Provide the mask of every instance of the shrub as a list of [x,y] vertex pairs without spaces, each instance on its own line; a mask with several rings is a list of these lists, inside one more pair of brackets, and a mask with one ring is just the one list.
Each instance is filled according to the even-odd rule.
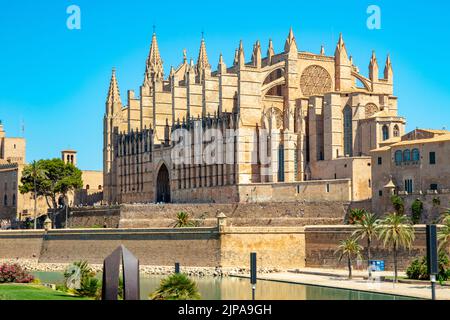
[[174,225],[174,228],[190,228],[195,227],[195,223],[191,218],[189,214],[185,212],[180,212],[178,213],[177,214],[176,221]]
[[411,207],[412,213],[412,220],[413,224],[417,224],[420,223],[423,210],[423,203],[418,199],[416,199],[412,204],[412,209]]
[[185,274],[173,274],[166,278],[162,279],[159,288],[153,293],[149,296],[151,300],[200,300],[200,295],[196,283],[192,280]]
[[393,195],[391,198],[391,202],[395,210],[398,214],[403,215],[404,213],[404,202],[402,198],[397,195]]
[[[409,267],[408,267],[406,272],[408,279],[419,280],[430,280],[430,275],[428,274],[427,263],[427,257],[422,257],[421,259],[417,259],[413,261]],[[450,263],[449,258],[445,252],[441,251],[439,254],[439,258],[438,262],[439,266],[439,273],[437,276],[437,280],[441,282],[446,281],[450,279]]]
[[34,279],[35,278],[20,266],[21,265],[15,264],[4,264],[0,266],[0,283],[31,283]]
[[353,225],[357,224],[357,223],[362,221],[367,213],[368,212],[364,209],[353,209],[349,211],[348,224]]
[[78,296],[91,297],[95,297],[100,286],[100,280],[96,278],[96,274],[89,265],[86,261],[79,261],[75,262],[66,269],[64,273],[66,291],[74,294]]
[[421,280],[429,280],[430,278],[427,271],[427,265],[426,258],[420,258],[422,259],[417,259],[413,261],[409,267],[407,268],[406,272],[408,279]]
[[438,197],[434,197],[432,200],[433,207],[434,206],[440,206],[441,204],[440,198]]

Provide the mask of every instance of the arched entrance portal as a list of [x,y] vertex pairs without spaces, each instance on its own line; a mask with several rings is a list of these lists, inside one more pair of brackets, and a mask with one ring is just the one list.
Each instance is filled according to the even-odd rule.
[[157,183],[156,187],[157,193],[156,202],[159,203],[169,203],[171,202],[170,191],[170,184],[169,173],[167,168],[165,164],[163,164],[160,168],[157,178]]

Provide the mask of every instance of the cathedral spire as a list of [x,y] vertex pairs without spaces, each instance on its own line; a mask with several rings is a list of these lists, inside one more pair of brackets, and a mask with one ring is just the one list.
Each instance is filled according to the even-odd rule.
[[212,68],[211,67],[209,63],[207,54],[206,49],[205,41],[203,37],[202,36],[201,43],[199,51],[199,54],[197,62],[197,70],[199,74],[200,74],[202,70],[210,68],[208,69]]
[[348,55],[345,43],[343,37],[342,33],[340,33],[339,39],[336,47],[335,56],[339,56],[344,57],[344,56],[348,58]]
[[372,51],[372,54],[369,66],[369,77],[371,81],[378,81],[379,73],[379,69],[377,60],[376,56],[375,51]]
[[321,46],[320,55],[325,55],[325,49],[323,45]]
[[392,82],[393,80],[393,70],[391,61],[390,56],[388,53],[386,60],[386,62],[384,72],[384,79]]
[[269,65],[271,62],[272,57],[275,55],[275,54],[272,41],[273,40],[269,39],[269,43],[267,52],[267,56],[269,60]]
[[295,52],[298,51],[296,41],[294,36],[292,27],[291,26],[288,36],[287,40],[286,38],[285,46],[284,48],[286,53],[293,51]]
[[237,65],[238,64],[239,56],[239,49],[236,49],[235,52],[234,60],[233,61],[233,65]]
[[222,53],[220,53],[218,66],[218,70],[220,74],[225,74],[227,69],[226,66],[225,62],[224,62]]
[[262,67],[261,66],[261,47],[259,39],[255,44],[253,50],[252,61],[254,66],[258,68]]
[[119,105],[121,108],[121,100],[118,82],[116,76],[116,72],[115,68],[112,69],[112,73],[107,99],[107,113],[113,113],[118,110],[116,110],[115,105]]
[[152,37],[152,41],[149,54],[146,65],[146,69],[144,83],[145,86],[149,86],[154,81],[162,81],[164,76],[163,73],[163,62],[160,55],[157,40],[156,33],[154,32]]
[[243,42],[241,39],[240,42],[238,52],[238,63],[240,67],[243,67],[245,64],[245,58],[244,53]]

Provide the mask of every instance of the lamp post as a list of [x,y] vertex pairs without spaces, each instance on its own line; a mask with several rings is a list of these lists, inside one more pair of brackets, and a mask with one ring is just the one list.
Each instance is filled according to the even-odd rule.
[[[36,195],[37,191],[36,182],[36,176],[37,172],[36,171],[33,173],[34,185],[34,229],[37,229],[37,199]],[[36,170],[36,164],[34,161],[34,170]]]

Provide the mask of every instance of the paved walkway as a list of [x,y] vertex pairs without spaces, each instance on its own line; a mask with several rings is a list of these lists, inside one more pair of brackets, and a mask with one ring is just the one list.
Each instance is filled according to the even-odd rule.
[[[258,275],[258,279],[310,285],[356,290],[412,297],[427,299],[431,299],[431,285],[411,284],[399,283],[395,284],[391,282],[370,282],[361,278],[367,276],[367,272],[359,271],[354,271],[355,279],[349,280],[344,276],[349,274],[344,270],[330,270],[306,268],[298,271],[307,273],[298,273],[290,272],[282,273],[264,274]],[[436,285],[436,295],[438,300],[450,300],[450,287],[441,287],[438,282]],[[392,272],[379,272],[381,276],[387,275],[392,276]]]

